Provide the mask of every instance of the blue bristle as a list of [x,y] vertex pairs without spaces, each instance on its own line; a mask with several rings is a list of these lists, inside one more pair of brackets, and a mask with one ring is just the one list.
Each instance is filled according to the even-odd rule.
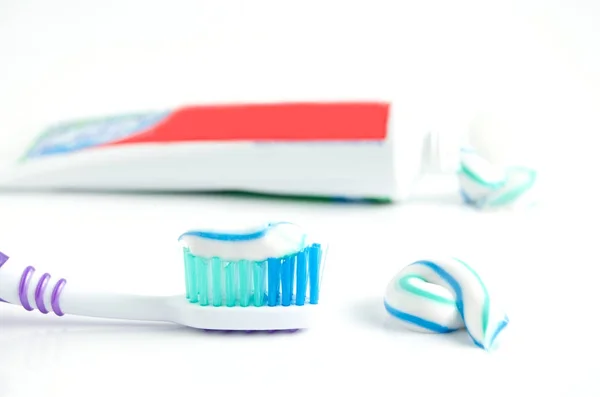
[[309,302],[312,304],[317,304],[319,299],[319,280],[321,252],[321,248],[320,244],[313,244],[309,249],[309,271],[310,293]]
[[267,293],[268,297],[268,306],[276,306],[278,303],[280,289],[281,277],[280,279],[281,271],[281,258],[269,258],[268,261],[268,289]]
[[297,258],[297,263],[296,270],[297,274],[296,291],[296,297],[295,304],[298,306],[303,306],[306,300],[307,278],[307,250],[303,250],[298,253]]
[[291,304],[293,291],[294,273],[294,266],[297,255],[285,257],[282,266],[281,275],[282,297],[281,301],[283,306],[288,306]]

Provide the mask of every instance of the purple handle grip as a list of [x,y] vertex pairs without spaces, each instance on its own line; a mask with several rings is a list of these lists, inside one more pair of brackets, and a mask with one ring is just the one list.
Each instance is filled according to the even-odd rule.
[[[34,310],[36,305],[39,311],[44,314],[50,313],[44,302],[44,296],[45,290],[49,282],[51,275],[47,273],[43,274],[35,287],[34,296],[35,306],[33,306],[29,300],[29,288],[31,279],[35,272],[35,268],[29,265],[23,272],[18,287],[20,304],[27,310],[30,311]],[[60,297],[63,289],[66,283],[66,279],[61,279],[55,284],[51,293],[50,306],[53,312],[58,316],[63,316],[64,314],[61,309],[60,304]],[[8,261],[9,257],[0,251],[0,268]],[[0,298],[0,302],[8,303],[1,298]]]

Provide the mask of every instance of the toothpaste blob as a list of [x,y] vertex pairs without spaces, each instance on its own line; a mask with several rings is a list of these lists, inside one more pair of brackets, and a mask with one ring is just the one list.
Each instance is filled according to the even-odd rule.
[[388,284],[384,299],[384,305],[388,313],[408,328],[415,331],[433,333],[448,333],[465,328],[475,345],[486,350],[492,349],[497,338],[509,321],[505,313],[496,306],[496,302],[492,300],[485,285],[478,274],[467,263],[455,258],[440,260],[422,260],[412,263],[397,274]]
[[292,223],[284,222],[266,223],[260,226],[222,231],[210,229],[191,230],[181,235],[179,239],[189,250],[191,254],[208,258],[217,257],[224,260],[235,261],[239,260],[262,261],[271,258],[283,257],[302,250],[307,247],[307,236],[300,227]]
[[531,205],[535,203],[534,191],[536,186],[537,174],[535,170],[525,167],[510,167],[506,168],[495,166],[489,162],[472,149],[468,148],[462,150],[461,161],[461,167],[458,175],[461,189],[461,194],[466,204],[482,209],[493,208],[513,208]]

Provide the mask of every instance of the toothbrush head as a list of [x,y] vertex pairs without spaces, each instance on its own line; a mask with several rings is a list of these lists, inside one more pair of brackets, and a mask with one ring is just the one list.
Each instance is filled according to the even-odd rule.
[[190,230],[179,237],[183,247],[184,267],[186,287],[186,300],[174,300],[172,304],[180,323],[196,328],[215,330],[265,331],[306,329],[320,300],[320,288],[326,249],[324,244],[313,241],[298,225],[288,222],[272,222],[249,228],[223,231],[211,229]]

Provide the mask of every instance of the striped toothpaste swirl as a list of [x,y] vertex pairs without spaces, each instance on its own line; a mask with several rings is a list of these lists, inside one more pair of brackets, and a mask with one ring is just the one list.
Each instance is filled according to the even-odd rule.
[[458,175],[462,198],[466,204],[479,208],[503,208],[525,206],[529,206],[536,203],[537,172],[530,168],[519,166],[503,167],[492,164],[477,153],[473,148],[463,148],[461,152],[461,163]]
[[465,328],[475,345],[486,350],[492,348],[498,336],[508,323],[508,318],[504,312],[497,307],[491,299],[487,288],[481,278],[471,266],[459,259],[451,258],[440,260],[421,260],[408,265],[392,279],[387,288],[384,303],[387,312],[403,323],[407,327],[415,331],[435,333],[446,333]]

